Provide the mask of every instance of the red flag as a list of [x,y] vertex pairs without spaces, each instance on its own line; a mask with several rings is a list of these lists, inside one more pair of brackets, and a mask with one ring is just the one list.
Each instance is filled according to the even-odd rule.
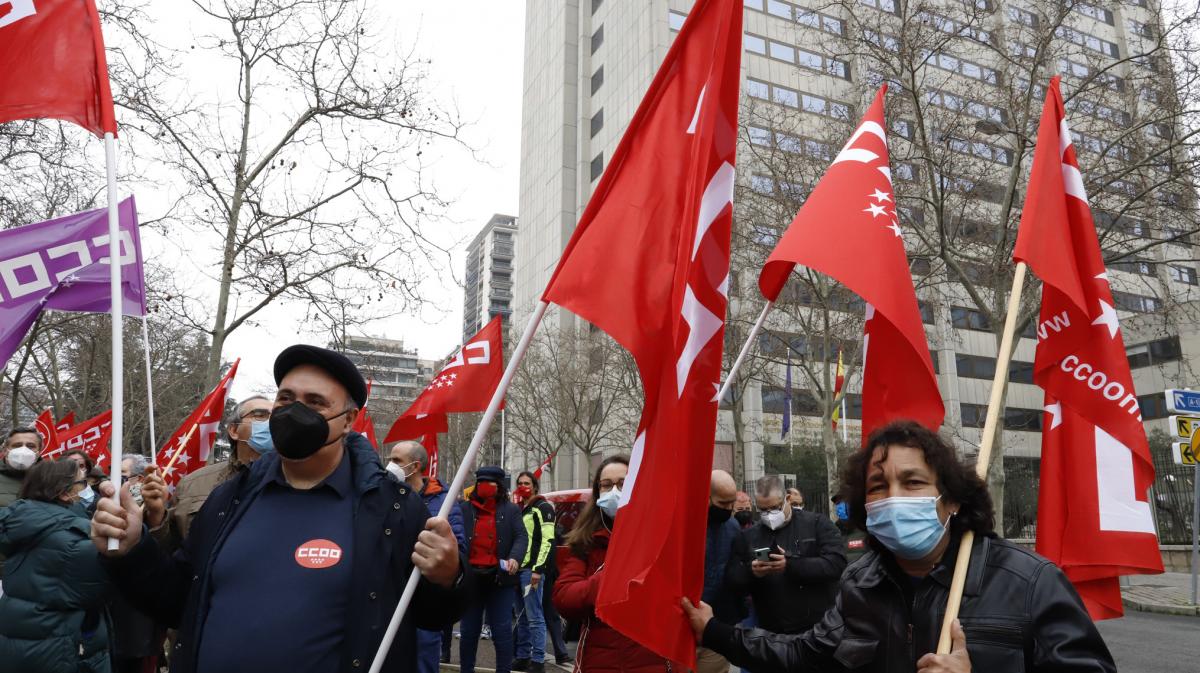
[[646,397],[621,504],[620,522],[609,546],[595,610],[605,622],[657,654],[694,668],[695,642],[679,607],[682,596],[697,600],[702,590],[705,520],[714,441],[728,283],[741,49],[742,4],[723,0],[699,0],[675,40],[616,149],[543,296],[604,330],[631,353],[638,367]]
[[533,473],[534,478],[540,480],[544,470],[549,468],[558,451],[556,448],[546,459]]
[[56,447],[60,444],[57,435],[57,429],[51,409],[45,409],[35,420],[34,426],[37,433],[41,439],[43,450],[50,447]]
[[61,433],[62,432],[71,429],[76,423],[76,414],[72,411],[57,421],[56,430]]
[[[373,447],[378,451],[379,445],[375,433],[373,422],[368,411],[367,405],[364,405],[356,417],[355,422],[351,425],[351,430],[365,436]],[[367,386],[367,391],[368,401],[373,381],[368,379]]]
[[1147,494],[1155,474],[1109,284],[1059,89],[1059,77],[1054,77],[1047,92],[1014,258],[1025,263],[1044,282],[1033,380],[1045,390],[1046,412],[1043,431],[1036,550],[1065,570],[1095,620],[1123,615],[1118,575],[1163,572],[1163,567]]
[[385,444],[408,439],[412,439],[433,433],[448,432],[448,418],[446,414],[419,414],[410,416],[404,415],[398,418],[391,427],[384,440]]
[[502,335],[501,316],[497,315],[458,351],[448,364],[438,373],[401,417],[423,414],[444,414],[448,412],[478,412],[486,409],[503,374]]
[[[185,420],[174,433],[158,454],[157,464],[163,467],[163,478],[172,489],[182,477],[203,466],[219,433],[228,391],[240,362],[239,358],[220,380],[217,385]],[[180,455],[171,466],[167,467],[178,451]]]
[[[837,366],[835,374],[835,385],[833,395],[835,400],[842,391],[845,379],[845,371],[843,361],[843,351],[839,346],[838,353]],[[832,429],[836,431],[840,417],[841,407],[840,403],[833,411],[831,415]]]
[[105,466],[109,459],[109,441],[111,433],[111,409],[83,422],[75,425],[58,437],[58,443],[54,446],[48,446],[42,453],[42,459],[58,459],[65,451],[82,450],[98,465]]
[[93,0],[6,0],[0,7],[7,5],[7,12],[0,14],[0,98],[0,123],[23,119],[52,118],[74,123],[99,136],[117,131],[108,75],[100,19]]
[[884,114],[884,84],[855,131],[822,178],[776,246],[760,274],[759,286],[765,298],[775,301],[797,263],[835,279],[867,301],[863,356],[863,442],[875,428],[899,418],[913,419],[935,431],[943,424],[944,412],[904,248],[893,195]]
[[428,458],[428,465],[425,476],[432,478],[437,478],[439,460],[438,456],[439,450],[437,436],[437,432],[431,432],[423,436],[421,444],[426,450]]

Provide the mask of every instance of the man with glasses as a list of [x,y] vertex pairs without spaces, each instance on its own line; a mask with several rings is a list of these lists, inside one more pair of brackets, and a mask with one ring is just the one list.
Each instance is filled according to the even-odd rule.
[[758,623],[762,628],[779,633],[802,633],[816,623],[833,603],[839,579],[847,564],[841,537],[833,524],[825,516],[794,508],[785,498],[783,483],[778,476],[765,476],[755,482],[755,498],[760,517],[758,524],[742,531],[735,540],[732,557],[726,567],[725,579],[729,588],[738,595],[751,595]]
[[226,430],[232,445],[231,455],[228,461],[205,466],[185,476],[176,487],[173,505],[168,512],[166,505],[166,485],[156,468],[149,468],[145,474],[143,490],[146,494],[145,505],[145,521],[156,541],[167,550],[175,550],[187,536],[193,519],[210,495],[218,486],[236,476],[262,455],[272,449],[268,424],[274,402],[262,395],[255,395],[241,401],[234,409],[226,424]]

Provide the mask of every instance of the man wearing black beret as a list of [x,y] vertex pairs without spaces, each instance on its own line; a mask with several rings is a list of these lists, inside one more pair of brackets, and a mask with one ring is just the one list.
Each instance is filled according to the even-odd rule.
[[[413,567],[422,575],[413,603],[390,649],[383,671],[404,672],[416,670],[416,628],[439,630],[459,617],[464,599],[464,560],[446,519],[429,517],[420,496],[385,471],[367,439],[349,430],[366,399],[366,384],[354,364],[341,354],[315,346],[299,345],[283,350],[274,365],[278,390],[269,426],[275,449],[238,476],[217,488],[198,513],[182,549],[167,557],[144,532],[140,510],[123,487],[120,506],[105,497],[92,522],[92,536],[113,581],[131,602],[180,633],[170,661],[173,673],[352,672],[368,669]],[[120,539],[118,551],[107,552],[108,537]]]

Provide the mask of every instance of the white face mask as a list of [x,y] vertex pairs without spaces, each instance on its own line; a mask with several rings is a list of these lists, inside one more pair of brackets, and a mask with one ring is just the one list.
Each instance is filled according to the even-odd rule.
[[27,471],[36,461],[37,455],[33,450],[26,447],[17,447],[9,451],[6,457],[6,462],[13,468],[19,471]]
[[79,495],[84,502],[89,503],[95,498],[95,494],[91,486],[89,485],[82,490]]
[[388,472],[394,475],[399,481],[406,481],[405,471],[397,464],[389,461],[385,467]]
[[762,512],[760,519],[762,523],[772,530],[776,530],[785,524],[785,514],[781,509]]

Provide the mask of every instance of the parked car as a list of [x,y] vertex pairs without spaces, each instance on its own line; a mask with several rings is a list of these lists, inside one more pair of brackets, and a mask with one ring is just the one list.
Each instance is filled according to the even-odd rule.
[[542,494],[544,498],[554,506],[557,533],[560,540],[570,531],[583,508],[591,498],[591,489],[571,489],[551,492]]

